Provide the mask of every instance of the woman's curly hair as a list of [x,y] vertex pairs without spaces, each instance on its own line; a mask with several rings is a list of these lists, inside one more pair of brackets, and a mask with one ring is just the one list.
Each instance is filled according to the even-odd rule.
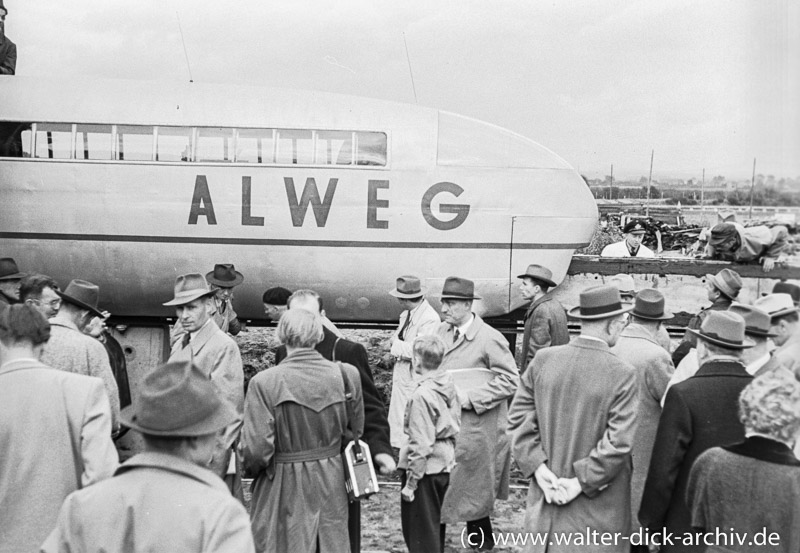
[[777,369],[766,373],[754,379],[742,392],[739,399],[739,417],[747,432],[755,432],[769,436],[786,443],[792,443],[796,440],[800,426],[800,384],[791,371],[784,369]]

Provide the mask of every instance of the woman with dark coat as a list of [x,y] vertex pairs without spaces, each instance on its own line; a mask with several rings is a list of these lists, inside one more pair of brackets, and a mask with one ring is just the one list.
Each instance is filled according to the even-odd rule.
[[755,551],[765,536],[768,541],[764,550],[797,553],[800,549],[800,462],[791,451],[800,430],[800,384],[791,372],[784,369],[776,369],[756,378],[742,392],[739,399],[740,417],[746,432],[746,441],[729,446],[712,448],[702,454],[693,465],[687,486],[687,503],[691,510],[692,526],[700,531],[710,533],[709,542],[716,543],[705,551]]

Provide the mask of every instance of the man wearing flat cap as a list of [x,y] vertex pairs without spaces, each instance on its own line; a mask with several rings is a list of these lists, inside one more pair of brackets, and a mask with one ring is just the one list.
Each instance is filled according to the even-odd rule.
[[526,273],[517,276],[521,280],[520,289],[523,299],[531,302],[525,314],[525,319],[523,339],[517,361],[520,372],[524,372],[538,351],[547,347],[566,344],[569,340],[566,312],[562,305],[554,296],[551,289],[558,285],[552,280],[552,272],[544,266],[532,264],[527,267]]
[[[637,378],[634,369],[611,352],[627,322],[630,305],[622,303],[616,286],[606,285],[586,289],[580,295],[580,305],[567,313],[581,321],[581,335],[569,343],[540,351],[522,377],[520,387],[514,397],[508,417],[514,457],[523,474],[531,479],[525,518],[525,532],[582,533],[589,527],[596,532],[618,532],[627,536],[631,529],[631,451],[635,434],[637,407]],[[529,549],[536,552],[575,552],[575,545],[542,544]],[[625,542],[601,548],[603,551],[628,552],[630,545]]]
[[70,493],[111,477],[118,466],[118,457],[111,438],[111,414],[103,383],[96,378],[56,370],[38,361],[42,348],[50,336],[50,325],[43,315],[31,306],[24,304],[9,306],[0,303],[0,441],[2,449],[0,456],[0,553],[36,552],[58,520],[59,507]]
[[[236,271],[233,264],[216,264],[213,271],[206,274],[206,280],[214,293],[213,297],[215,310],[212,319],[221,331],[235,336],[244,328],[239,320],[232,304],[234,288],[243,282],[244,278],[241,272]],[[171,332],[170,342],[172,346],[181,339],[184,333],[182,325],[175,324]]]
[[[449,370],[454,377],[462,410],[460,435],[456,443],[456,466],[451,473],[449,486],[443,502],[441,520],[443,524],[467,523],[467,533],[473,537],[470,543],[475,543],[475,536],[492,536],[491,516],[496,498],[507,499],[509,490],[510,450],[506,431],[507,403],[519,384],[519,373],[506,339],[497,331],[484,322],[472,309],[473,301],[481,298],[475,294],[473,281],[458,277],[447,277],[441,296],[443,322],[436,331],[447,347],[441,366],[441,370]],[[458,376],[464,369],[470,369],[486,377],[468,386],[459,384]],[[482,544],[485,549],[492,549],[491,539]]]
[[100,290],[98,286],[88,281],[76,279],[71,281],[64,291],[55,291],[62,301],[57,315],[50,320],[51,336],[42,353],[41,361],[45,364],[57,369],[79,374],[98,377],[103,381],[111,407],[112,419],[112,428],[115,435],[119,429],[120,401],[118,387],[106,350],[100,342],[85,334],[84,330],[95,317],[106,318],[98,306]]
[[673,318],[673,314],[665,309],[665,297],[660,291],[653,289],[643,289],[636,296],[633,310],[630,314],[630,323],[622,332],[616,344],[611,348],[611,352],[632,366],[636,372],[638,393],[637,426],[632,449],[633,471],[631,483],[631,506],[632,520],[636,523],[639,506],[650,461],[650,457],[661,412],[661,400],[674,369],[670,355],[658,342],[657,337],[663,321]]
[[0,258],[0,304],[12,305],[20,302],[19,293],[21,281],[27,274],[20,272],[16,263],[13,258]]
[[243,367],[239,348],[235,341],[218,327],[212,318],[216,308],[214,297],[215,293],[208,285],[205,278],[200,273],[190,273],[177,277],[174,289],[174,298],[162,305],[175,307],[177,317],[176,326],[180,325],[184,331],[181,339],[172,346],[170,360],[191,357],[195,363],[213,383],[220,399],[228,403],[238,415],[218,436],[209,468],[226,481],[232,493],[241,497],[241,483],[239,471],[235,469],[234,457],[232,449],[238,437],[243,419],[244,385]]
[[643,239],[646,232],[645,224],[641,220],[635,219],[628,222],[623,229],[625,236],[625,240],[607,245],[601,252],[601,257],[626,257],[655,258],[654,252],[642,244]]
[[779,293],[774,293],[757,300],[754,305],[770,314],[770,332],[775,335],[771,338],[777,347],[772,356],[785,367],[795,373],[796,377],[800,380],[800,308],[794,305],[791,294]]
[[224,483],[208,469],[208,461],[216,451],[217,435],[241,418],[233,406],[219,396],[206,371],[187,359],[169,361],[147,375],[134,404],[124,409],[121,415],[123,424],[142,434],[146,449],[120,466],[112,479],[69,495],[62,505],[57,525],[41,548],[46,553],[59,553],[67,551],[104,551],[122,553],[146,551],[222,553],[234,552],[255,553],[248,515],[243,506],[231,497]]
[[[690,511],[686,503],[686,489],[691,467],[699,455],[709,448],[740,442],[744,439],[744,429],[737,411],[739,394],[752,379],[742,361],[742,351],[753,346],[753,342],[745,337],[745,321],[741,315],[728,311],[710,311],[699,330],[690,330],[699,338],[697,351],[700,368],[694,376],[671,387],[667,392],[657,431],[639,513],[639,522],[652,534],[661,532],[663,528],[677,536],[692,531]],[[679,541],[671,545],[667,543],[660,549],[665,552],[693,550]],[[696,550],[705,550],[705,545],[701,544]]]
[[765,272],[771,271],[775,265],[785,262],[788,243],[788,231],[785,226],[777,225],[770,228],[764,225],[746,228],[738,222],[722,222],[711,228],[705,250],[705,258],[742,263],[760,263]]
[[441,322],[439,315],[425,297],[426,290],[417,276],[406,275],[396,278],[396,287],[388,292],[397,299],[403,309],[399,321],[399,326],[390,340],[390,354],[394,359],[392,387],[388,418],[390,429],[390,439],[392,447],[401,448],[405,443],[404,422],[404,414],[409,397],[416,387],[414,372],[411,361],[413,353],[413,343],[416,337],[426,335],[435,334]]

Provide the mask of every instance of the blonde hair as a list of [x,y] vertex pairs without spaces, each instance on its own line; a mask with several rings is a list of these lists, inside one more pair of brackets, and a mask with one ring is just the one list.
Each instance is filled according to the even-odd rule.
[[800,384],[792,372],[782,368],[770,371],[754,379],[741,393],[739,399],[739,418],[747,431],[768,435],[781,441],[791,443],[795,441],[800,425]]
[[277,336],[279,341],[289,347],[296,348],[312,348],[322,341],[324,336],[323,329],[320,316],[305,310],[299,309],[294,310],[289,310],[283,314],[279,322],[277,330]]
[[413,351],[418,362],[425,370],[434,370],[438,369],[442,362],[446,347],[442,339],[435,335],[424,335],[416,338],[413,343]]

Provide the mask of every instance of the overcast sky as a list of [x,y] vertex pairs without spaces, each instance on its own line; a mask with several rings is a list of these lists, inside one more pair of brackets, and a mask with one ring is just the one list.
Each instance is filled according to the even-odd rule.
[[589,178],[607,175],[613,162],[615,178],[648,175],[651,148],[655,150],[654,175],[700,178],[703,167],[707,177],[749,178],[756,157],[758,174],[800,177],[800,0],[602,0],[561,2],[466,0],[340,0],[333,2],[306,0],[234,0],[4,0],[9,12],[5,32],[18,46],[17,74],[150,80],[189,80],[178,24],[179,13],[194,82],[237,83],[314,89],[415,103],[404,43],[405,34],[418,104],[469,115],[513,130],[551,148]]

